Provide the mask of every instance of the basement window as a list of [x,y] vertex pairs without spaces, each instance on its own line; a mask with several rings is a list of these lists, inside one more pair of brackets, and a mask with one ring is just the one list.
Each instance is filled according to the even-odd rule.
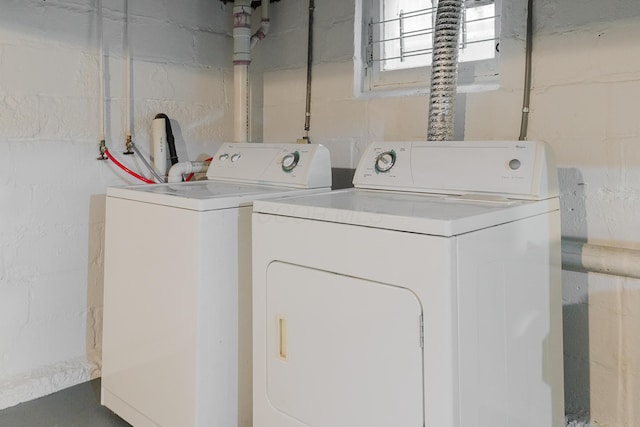
[[[362,0],[362,10],[357,11],[356,26],[356,40],[360,39],[360,55],[356,57],[359,68],[361,92],[395,92],[399,91],[427,92],[430,82],[430,68],[432,55],[434,29],[438,0]],[[496,89],[498,84],[498,58],[500,50],[500,20],[501,0],[467,0],[463,5],[460,39],[458,82],[459,90],[464,92]]]

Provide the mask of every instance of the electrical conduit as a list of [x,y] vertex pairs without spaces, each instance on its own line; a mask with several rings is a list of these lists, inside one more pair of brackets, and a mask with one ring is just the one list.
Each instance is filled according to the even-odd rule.
[[519,140],[526,140],[527,138],[530,105],[530,101],[532,80],[532,65],[533,33],[533,0],[528,0],[527,14],[526,37],[525,73],[523,96],[523,102]]
[[303,139],[309,144],[309,137],[311,113],[311,104],[312,76],[313,54],[313,28],[315,4],[315,0],[309,0],[308,23],[307,58],[307,75],[306,98],[306,104],[304,128],[304,135]]
[[453,139],[456,92],[460,25],[462,16],[463,0],[439,0],[437,9],[434,36],[434,45],[432,57],[430,101],[428,123],[428,141],[445,141]]

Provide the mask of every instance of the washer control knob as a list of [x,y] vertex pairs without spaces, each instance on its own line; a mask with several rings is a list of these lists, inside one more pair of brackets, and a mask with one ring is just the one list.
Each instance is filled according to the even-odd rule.
[[235,162],[239,160],[241,156],[241,154],[237,153],[235,154],[233,154],[230,159],[232,161],[230,162]]
[[300,156],[298,151],[294,151],[296,152],[286,154],[283,158],[282,161],[282,167],[283,171],[287,172],[291,172],[297,165],[299,161]]
[[219,161],[225,161],[229,159],[229,155],[225,153],[224,154],[220,154],[218,158]]
[[375,170],[378,172],[383,173],[387,172],[392,169],[395,164],[396,160],[396,155],[395,151],[391,150],[392,151],[387,151],[380,154],[376,157],[375,166]]
[[521,166],[521,161],[517,159],[512,159],[509,163],[509,165],[510,169],[515,170],[519,169]]

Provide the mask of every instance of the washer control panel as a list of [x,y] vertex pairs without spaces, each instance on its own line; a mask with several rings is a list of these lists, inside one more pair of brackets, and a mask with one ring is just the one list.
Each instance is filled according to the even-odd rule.
[[319,144],[280,144],[258,143],[225,143],[219,148],[207,172],[207,179],[237,181],[262,184],[281,185],[299,187],[315,186],[326,187],[331,187],[331,170],[329,153],[326,147]]
[[383,142],[370,144],[361,158],[354,177],[354,186],[360,188],[381,189],[457,195],[476,194],[489,194],[507,198],[535,200],[558,196],[557,172],[550,147],[544,143],[528,141],[452,141],[440,142],[423,142]]

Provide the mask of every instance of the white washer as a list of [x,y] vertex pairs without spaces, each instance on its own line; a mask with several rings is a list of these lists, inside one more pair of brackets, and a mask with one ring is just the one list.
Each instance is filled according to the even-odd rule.
[[320,145],[272,144],[223,144],[216,154],[207,172],[207,180],[193,183],[147,185],[108,189],[106,205],[102,403],[136,427],[236,427],[251,427],[251,204],[258,199],[330,191],[331,171],[328,149]]
[[391,142],[370,144],[359,164],[354,179],[355,188],[325,194],[255,202],[253,215],[254,427],[525,427],[564,426],[560,262],[560,220],[556,169],[548,147],[540,142]]

